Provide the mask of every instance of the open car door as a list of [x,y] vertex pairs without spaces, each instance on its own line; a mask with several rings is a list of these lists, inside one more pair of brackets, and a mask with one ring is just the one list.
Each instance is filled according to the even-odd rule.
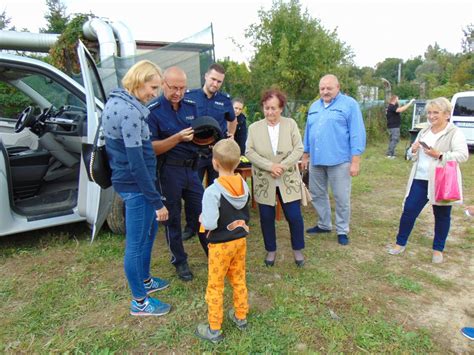
[[[95,63],[90,53],[81,41],[79,41],[77,51],[80,64],[84,88],[86,93],[87,115],[87,134],[86,141],[81,144],[93,144],[96,133],[100,120],[101,111],[97,103],[97,99],[101,101],[105,104],[106,100],[105,92]],[[81,164],[81,180],[84,176],[87,183],[80,183],[81,187],[85,187],[86,191],[79,191],[81,198],[85,198],[84,202],[86,218],[92,229],[91,243],[93,241],[104,222],[110,209],[114,192],[112,188],[103,189],[95,183],[87,179],[87,175],[84,164]]]

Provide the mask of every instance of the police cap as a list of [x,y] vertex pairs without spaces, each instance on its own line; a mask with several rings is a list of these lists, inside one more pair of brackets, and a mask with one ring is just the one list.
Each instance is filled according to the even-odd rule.
[[212,117],[208,116],[200,116],[195,119],[191,122],[191,126],[194,131],[193,143],[200,146],[205,146],[214,144],[218,141],[223,138],[219,123]]

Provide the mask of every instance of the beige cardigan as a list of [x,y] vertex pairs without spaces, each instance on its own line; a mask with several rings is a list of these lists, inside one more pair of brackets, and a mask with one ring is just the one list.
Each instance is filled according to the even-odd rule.
[[280,192],[284,203],[290,202],[301,199],[301,178],[297,164],[303,153],[303,146],[300,133],[296,122],[290,118],[281,117],[280,124],[277,154],[274,156],[268,131],[268,125],[266,119],[263,119],[250,125],[248,131],[248,137],[246,143],[246,156],[252,164],[253,186],[254,197],[257,203],[274,206],[276,203],[276,181],[271,175],[271,168],[274,163],[279,163],[285,166],[285,170],[280,179]]
[[[453,202],[444,203],[444,202],[435,202],[435,188],[434,184],[435,176],[435,171],[437,166],[444,166],[445,163],[452,160],[461,163],[467,161],[469,154],[466,141],[464,135],[456,126],[449,122],[445,132],[439,137],[433,147],[436,150],[440,151],[443,155],[442,161],[433,159],[429,167],[428,194],[429,203],[433,205],[452,205]],[[405,198],[408,196],[417,169],[419,149],[416,154],[414,154],[412,159],[414,162],[408,182]],[[458,175],[458,184],[461,195],[461,202],[462,200],[462,179],[461,172],[458,165],[457,169]],[[418,135],[417,140],[423,140],[423,138],[432,127],[428,127],[421,130]]]

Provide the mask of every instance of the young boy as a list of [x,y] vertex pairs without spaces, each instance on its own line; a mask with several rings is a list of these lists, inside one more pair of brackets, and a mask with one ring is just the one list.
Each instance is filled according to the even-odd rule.
[[223,320],[223,304],[224,282],[226,275],[233,289],[233,297],[234,309],[229,309],[228,316],[241,331],[247,327],[246,317],[249,309],[246,282],[246,237],[249,232],[247,224],[249,220],[249,212],[248,208],[249,190],[247,185],[240,175],[233,173],[240,161],[240,149],[237,143],[231,139],[224,139],[214,145],[212,163],[219,176],[214,183],[205,190],[202,203],[202,213],[200,219],[202,226],[208,232],[207,237],[209,242],[208,269],[208,283],[206,293],[206,301],[208,305],[208,324],[199,324],[195,333],[200,338],[216,343],[223,340],[221,328]]

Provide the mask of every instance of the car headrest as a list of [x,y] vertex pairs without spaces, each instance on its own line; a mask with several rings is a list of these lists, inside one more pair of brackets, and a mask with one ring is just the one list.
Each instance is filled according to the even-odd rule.
[[195,119],[191,122],[191,126],[194,131],[194,136],[192,142],[199,146],[206,146],[214,144],[218,141],[223,138],[222,132],[219,124],[213,117],[207,116],[200,116]]

